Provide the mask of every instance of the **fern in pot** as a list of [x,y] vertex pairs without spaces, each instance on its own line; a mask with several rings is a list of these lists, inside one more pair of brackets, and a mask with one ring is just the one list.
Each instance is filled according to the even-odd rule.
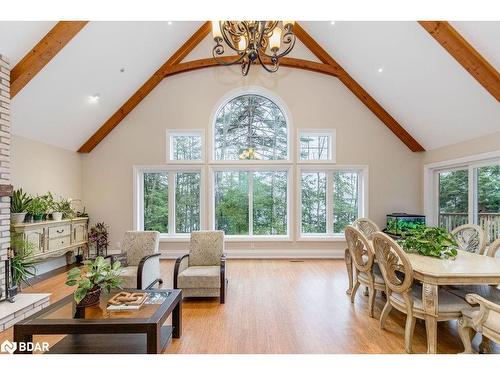
[[121,271],[121,265],[119,261],[112,263],[107,261],[101,255],[92,260],[84,261],[82,268],[76,267],[68,271],[66,285],[71,286],[78,286],[74,293],[74,298],[79,307],[85,307],[95,305],[99,303],[101,293],[103,289],[109,293],[113,288],[119,288],[122,282]]
[[410,252],[417,253],[421,255],[442,258],[450,258],[454,259],[458,254],[457,250],[458,246],[452,235],[445,228],[433,227],[428,227],[423,225],[416,228],[405,231],[402,235],[402,239],[398,241],[405,251]]
[[8,256],[11,269],[12,285],[21,291],[23,284],[27,285],[31,285],[29,280],[36,275],[35,260],[33,260],[34,245],[30,242],[24,240],[19,236],[14,236],[11,240],[11,247],[8,253]]
[[20,187],[20,189],[14,190],[12,194],[10,209],[11,215],[11,223],[16,224],[23,223],[25,219],[30,204],[32,199],[30,195],[26,194]]

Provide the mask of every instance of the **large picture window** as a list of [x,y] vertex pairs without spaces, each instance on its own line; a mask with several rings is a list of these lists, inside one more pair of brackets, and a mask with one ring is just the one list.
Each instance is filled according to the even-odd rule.
[[226,231],[226,235],[253,236],[288,236],[288,170],[258,170],[219,170],[214,172],[214,228]]
[[140,230],[151,230],[158,231],[164,236],[171,236],[188,234],[195,230],[201,229],[201,173],[200,169],[174,170],[146,167],[137,170],[136,174],[138,194],[137,195],[138,219],[136,227]]
[[431,184],[432,189],[427,188],[427,201],[426,206],[429,224],[442,226],[450,231],[463,224],[477,224],[486,232],[488,244],[500,236],[500,161],[499,157],[482,160],[479,156],[477,161],[472,156],[470,161],[449,162],[449,166],[441,163],[437,165],[426,166],[430,176],[428,180]]
[[235,97],[220,108],[216,115],[214,127],[214,160],[240,160],[244,159],[265,160],[288,160],[288,132],[286,118],[281,109],[272,101],[264,96],[253,94],[246,94]]
[[319,238],[341,236],[346,226],[350,224],[359,217],[363,216],[365,211],[366,191],[363,186],[363,182],[366,178],[366,168],[343,170],[332,168],[324,169],[301,169],[300,176],[300,200],[299,204],[301,216],[300,231],[301,237]]

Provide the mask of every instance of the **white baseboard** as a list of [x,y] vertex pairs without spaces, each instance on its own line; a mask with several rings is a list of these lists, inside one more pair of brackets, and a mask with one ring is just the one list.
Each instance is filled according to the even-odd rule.
[[[228,259],[294,259],[298,258],[305,259],[344,259],[344,250],[332,250],[334,249],[327,250],[323,249],[319,250],[270,250],[257,250],[253,249],[251,250],[228,250],[226,253]],[[163,250],[161,253],[161,259],[175,259],[187,253],[187,251],[174,251],[176,250],[167,251]]]

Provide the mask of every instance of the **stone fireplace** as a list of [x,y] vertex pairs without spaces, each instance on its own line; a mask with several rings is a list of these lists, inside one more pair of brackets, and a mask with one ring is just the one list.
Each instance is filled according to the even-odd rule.
[[[10,66],[6,57],[0,54],[0,261],[0,286],[3,299],[5,296],[5,263],[10,245],[10,196],[12,192],[10,162],[11,125],[10,118]],[[21,293],[15,297],[14,303],[6,301],[0,302],[0,332],[8,328],[49,304],[49,294],[41,294]]]

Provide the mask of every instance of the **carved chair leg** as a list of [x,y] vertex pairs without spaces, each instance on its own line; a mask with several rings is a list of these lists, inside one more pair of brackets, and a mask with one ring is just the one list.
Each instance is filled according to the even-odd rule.
[[474,336],[471,335],[473,330],[469,325],[468,327],[468,323],[464,318],[460,318],[458,322],[458,333],[460,337],[464,347],[464,354],[471,354],[473,353],[472,344],[471,346],[472,338]]
[[405,349],[408,354],[412,353],[412,344],[414,331],[416,322],[416,318],[411,315],[407,315],[406,319],[405,332]]
[[387,318],[392,309],[392,305],[390,303],[388,299],[382,311],[380,318],[380,324],[379,324],[381,329],[384,329]]
[[369,288],[369,315],[372,319],[374,315],[373,313],[374,311],[374,302],[376,294],[376,290],[375,290],[373,285],[372,284]]
[[351,303],[354,303],[355,296],[360,285],[359,281],[357,279],[352,290],[350,297]]
[[348,278],[348,289],[346,290],[346,294],[350,295],[352,293],[353,285],[353,277],[352,260],[348,249],[346,249],[345,252],[345,261],[347,270]]

